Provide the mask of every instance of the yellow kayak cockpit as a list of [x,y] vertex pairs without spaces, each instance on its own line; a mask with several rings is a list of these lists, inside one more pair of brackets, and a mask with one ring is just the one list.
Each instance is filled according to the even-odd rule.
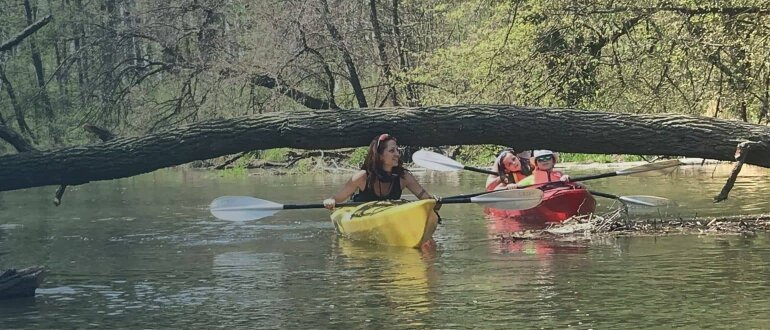
[[378,201],[365,203],[354,207],[343,207],[336,210],[332,213],[331,218],[337,232],[341,235],[357,240],[393,246],[418,247],[431,238],[438,222],[438,216],[434,210],[437,201],[433,199],[426,199],[417,201]]

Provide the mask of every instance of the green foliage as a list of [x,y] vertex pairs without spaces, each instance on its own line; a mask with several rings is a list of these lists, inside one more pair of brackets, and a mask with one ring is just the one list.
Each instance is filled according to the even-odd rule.
[[615,155],[593,154],[571,153],[559,153],[559,161],[563,163],[569,162],[580,163],[608,163],[619,162],[636,161],[640,161],[644,160],[641,156],[631,155]]
[[354,150],[350,155],[347,161],[348,166],[355,168],[360,168],[364,162],[368,151],[368,147],[359,147],[354,149]]
[[235,166],[231,168],[228,168],[216,171],[217,175],[223,178],[236,178],[247,177],[249,174],[249,170],[244,167]]
[[475,146],[461,146],[456,159],[464,165],[473,166],[490,166],[494,161],[496,156],[503,148],[502,146],[490,145],[479,145]]
[[279,162],[286,162],[289,149],[287,148],[276,148],[272,149],[265,150],[259,153],[259,158],[266,161]]
[[296,173],[309,173],[315,171],[316,168],[318,163],[316,159],[312,158],[303,158],[296,162],[292,170]]
[[[332,89],[335,102],[343,108],[358,107],[343,49],[351,54],[369,106],[390,105],[391,85],[401,106],[465,103],[487,103],[579,108],[634,113],[681,113],[768,123],[770,80],[770,16],[748,10],[730,13],[734,9],[768,8],[765,0],[720,1],[705,7],[693,0],[640,2],[627,0],[611,1],[399,0],[400,34],[392,27],[392,5],[379,2],[386,59],[374,50],[369,15],[349,15],[368,12],[368,2],[340,0],[329,15],[322,15],[317,2],[269,2],[200,0],[193,8],[178,0],[164,2],[125,2],[115,11],[100,2],[34,2],[38,19],[51,12],[57,18],[3,56],[0,66],[9,81],[0,83],[0,118],[40,149],[94,142],[80,127],[85,123],[103,126],[122,136],[134,136],[188,122],[302,108],[301,102],[310,98],[328,100]],[[0,13],[0,40],[6,40],[28,26],[23,6],[5,0]],[[469,164],[488,165],[498,148],[493,146],[463,147],[459,156]],[[260,159],[285,162],[287,148],[261,152]],[[365,149],[355,150],[349,164],[355,167],[363,161]],[[333,39],[327,27],[334,26],[343,40]],[[39,55],[43,66],[37,69],[32,62],[33,55]],[[44,87],[39,87],[35,71],[42,70]],[[564,155],[580,161],[599,157]],[[388,64],[392,77],[385,77],[383,64]],[[245,166],[246,158],[235,164]],[[30,132],[22,127],[25,120]]]

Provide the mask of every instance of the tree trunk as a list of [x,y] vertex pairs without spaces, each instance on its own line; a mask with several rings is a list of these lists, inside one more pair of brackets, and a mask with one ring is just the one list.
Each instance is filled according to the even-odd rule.
[[332,22],[327,0],[321,0],[323,17],[326,26],[337,48],[342,54],[343,60],[348,70],[350,76],[349,79],[360,108],[367,108],[368,104],[361,84],[359,75],[350,53],[344,45],[342,37]]
[[[343,111],[329,110],[273,112],[262,115],[199,122],[140,137],[119,138],[100,144],[65,148],[42,152],[29,152],[0,157],[0,191],[48,185],[68,184],[72,185],[131,176],[174,165],[246,151],[283,147],[310,149],[329,149],[367,145],[376,134],[387,132],[398,137],[401,145],[434,146],[469,144],[488,144],[515,145],[525,149],[543,148],[568,152],[687,156],[726,160],[732,160],[738,141],[753,141],[755,146],[745,162],[770,168],[770,128],[749,123],[683,115],[641,115],[583,111],[566,109],[528,108],[500,105],[457,105],[450,106],[415,108],[387,108]],[[548,134],[532,134],[532,127],[543,129]],[[510,129],[500,131],[501,124]]]
[[[34,68],[35,68],[36,80],[38,86],[41,90],[40,92],[46,116],[53,120],[53,111],[45,89],[45,72],[41,56],[37,48],[34,38],[30,38],[29,43],[31,51],[31,56]],[[31,7],[29,0],[23,0],[27,22],[28,25],[33,25],[36,9]]]
[[[400,71],[404,76],[410,69],[409,62],[405,53],[404,44],[404,38],[402,35],[400,27],[399,2],[401,0],[392,0],[392,12],[393,36],[394,36],[396,52],[398,56],[399,60]],[[405,89],[407,98],[407,106],[419,106],[421,103],[416,89],[414,85],[407,81]]]
[[386,98],[390,98],[392,106],[399,106],[396,90],[394,86],[394,83],[388,58],[385,48],[385,42],[383,41],[377,11],[376,0],[369,0],[370,8],[370,18],[373,28],[374,40],[377,48],[382,70],[388,89],[388,94]]
[[[44,115],[51,137],[56,144],[61,144],[61,135],[54,126],[54,113],[52,105],[46,89],[44,68],[41,56],[39,52],[34,38],[30,38],[29,42],[33,66],[35,70],[36,82],[39,89],[40,101],[42,104]],[[36,12],[36,8],[31,7],[29,0],[24,0],[23,2],[28,26],[29,25],[33,25]]]
[[35,141],[35,136],[26,122],[23,110],[21,108],[12,85],[8,79],[5,73],[4,69],[2,65],[0,65],[0,85],[5,86],[6,91],[11,102],[12,107],[15,115],[17,124],[22,134],[28,134]]
[[305,32],[302,27],[299,23],[297,23],[301,41],[304,50],[312,54],[318,58],[319,62],[322,66],[326,77],[324,83],[326,87],[328,103],[328,108],[335,109],[339,108],[336,102],[335,91],[336,87],[335,78],[331,68],[322,54],[317,50],[313,48],[308,45]]
[[36,149],[31,145],[20,135],[6,126],[4,123],[0,127],[0,139],[1,139],[9,143],[19,152],[24,152],[34,150]]

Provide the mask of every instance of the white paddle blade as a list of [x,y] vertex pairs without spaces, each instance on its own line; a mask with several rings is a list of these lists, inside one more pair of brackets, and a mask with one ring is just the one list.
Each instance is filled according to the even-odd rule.
[[522,210],[532,208],[540,204],[543,198],[543,191],[536,189],[515,189],[511,190],[506,190],[491,192],[487,194],[477,196],[471,198],[471,202],[484,204],[486,206],[501,209]]
[[626,203],[628,214],[632,216],[644,216],[655,215],[659,216],[678,213],[678,206],[676,202],[664,198],[653,196],[627,196],[639,200],[643,200],[652,204],[658,204],[653,206],[640,204],[641,203]]
[[680,160],[676,159],[670,160],[655,162],[617,171],[616,173],[619,175],[626,175],[628,174],[636,176],[656,176],[669,174],[674,171],[676,167],[683,164]]
[[283,205],[270,201],[247,196],[224,196],[214,199],[210,205],[210,213],[219,219],[233,221],[246,221],[258,219],[272,215],[283,209]]
[[429,169],[439,171],[455,171],[464,169],[464,165],[448,157],[426,150],[422,149],[412,154],[412,159],[416,165]]
[[659,207],[663,207],[672,204],[671,200],[661,197],[656,196],[636,195],[631,196],[622,196],[618,199],[627,204],[632,204],[640,206]]

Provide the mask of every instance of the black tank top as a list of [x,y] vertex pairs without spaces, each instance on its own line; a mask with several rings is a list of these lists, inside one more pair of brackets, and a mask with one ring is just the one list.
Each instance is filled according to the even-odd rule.
[[392,181],[391,186],[389,193],[384,196],[378,196],[375,192],[373,186],[377,180],[376,178],[370,185],[368,179],[365,189],[361,191],[353,196],[353,201],[356,202],[384,201],[387,200],[397,200],[401,199],[402,189],[400,185],[401,178],[397,176],[394,176]]

